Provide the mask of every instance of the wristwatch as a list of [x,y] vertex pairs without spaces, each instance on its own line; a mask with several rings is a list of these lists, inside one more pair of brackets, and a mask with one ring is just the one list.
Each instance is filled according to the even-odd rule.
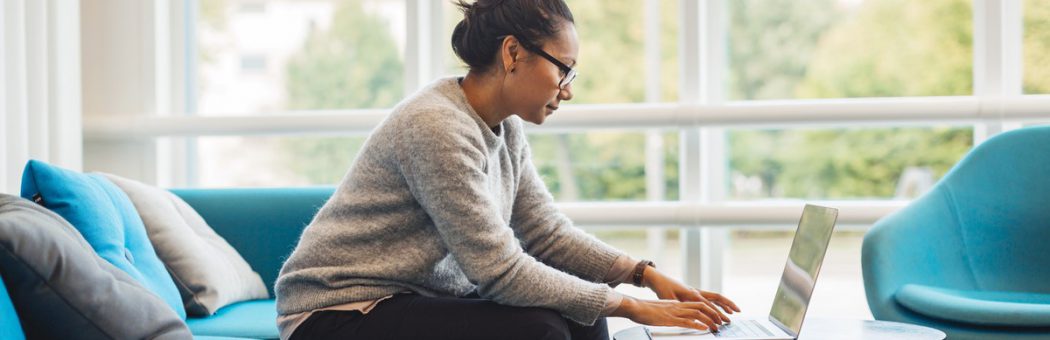
[[647,260],[642,260],[636,265],[632,274],[632,280],[634,285],[637,286],[642,287],[642,280],[645,268],[647,266],[655,268],[654,262]]

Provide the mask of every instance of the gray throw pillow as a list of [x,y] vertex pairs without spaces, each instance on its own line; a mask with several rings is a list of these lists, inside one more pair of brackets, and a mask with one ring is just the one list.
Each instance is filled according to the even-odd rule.
[[158,256],[168,269],[181,293],[188,315],[209,316],[224,306],[241,301],[268,298],[268,292],[261,278],[229,243],[215,232],[193,208],[171,192],[136,181],[109,174],[102,174],[127,194],[141,217],[150,240]]
[[191,339],[192,335],[186,325],[164,300],[142,286],[135,280],[94,253],[91,247],[75,228],[58,215],[30,201],[18,197],[0,194],[0,269],[28,339]]

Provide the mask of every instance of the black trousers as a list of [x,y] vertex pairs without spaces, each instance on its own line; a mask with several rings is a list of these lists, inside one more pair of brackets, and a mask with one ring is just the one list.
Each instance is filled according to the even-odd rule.
[[323,339],[453,339],[470,340],[474,339],[585,340],[609,340],[606,318],[600,318],[593,326],[584,326],[563,317],[553,310],[531,307],[513,307],[478,298],[434,298],[411,294],[398,294],[378,304],[367,315],[354,311],[321,311],[313,314],[297,328],[291,336],[292,340]]

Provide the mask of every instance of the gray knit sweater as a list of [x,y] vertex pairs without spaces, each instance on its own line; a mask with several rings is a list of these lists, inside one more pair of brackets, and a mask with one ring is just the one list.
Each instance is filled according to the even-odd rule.
[[285,315],[356,301],[372,300],[406,290],[427,296],[463,296],[476,289],[480,296],[505,305],[545,307],[581,324],[594,324],[613,291],[601,282],[619,256],[626,255],[579,230],[553,204],[553,200],[534,167],[520,118],[508,118],[493,132],[470,106],[456,77],[439,80],[399,104],[368,139],[346,177],[305,230],[297,246],[284,265],[275,286],[278,312]]

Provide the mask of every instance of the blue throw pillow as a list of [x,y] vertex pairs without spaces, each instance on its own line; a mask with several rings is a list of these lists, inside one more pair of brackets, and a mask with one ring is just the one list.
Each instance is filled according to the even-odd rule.
[[158,257],[148,238],[144,225],[134,206],[126,194],[103,176],[95,174],[85,174],[60,168],[32,159],[25,167],[21,190],[22,197],[33,201],[60,215],[79,231],[99,256],[123,271],[164,300],[184,320],[186,315],[180,294],[171,277]]

